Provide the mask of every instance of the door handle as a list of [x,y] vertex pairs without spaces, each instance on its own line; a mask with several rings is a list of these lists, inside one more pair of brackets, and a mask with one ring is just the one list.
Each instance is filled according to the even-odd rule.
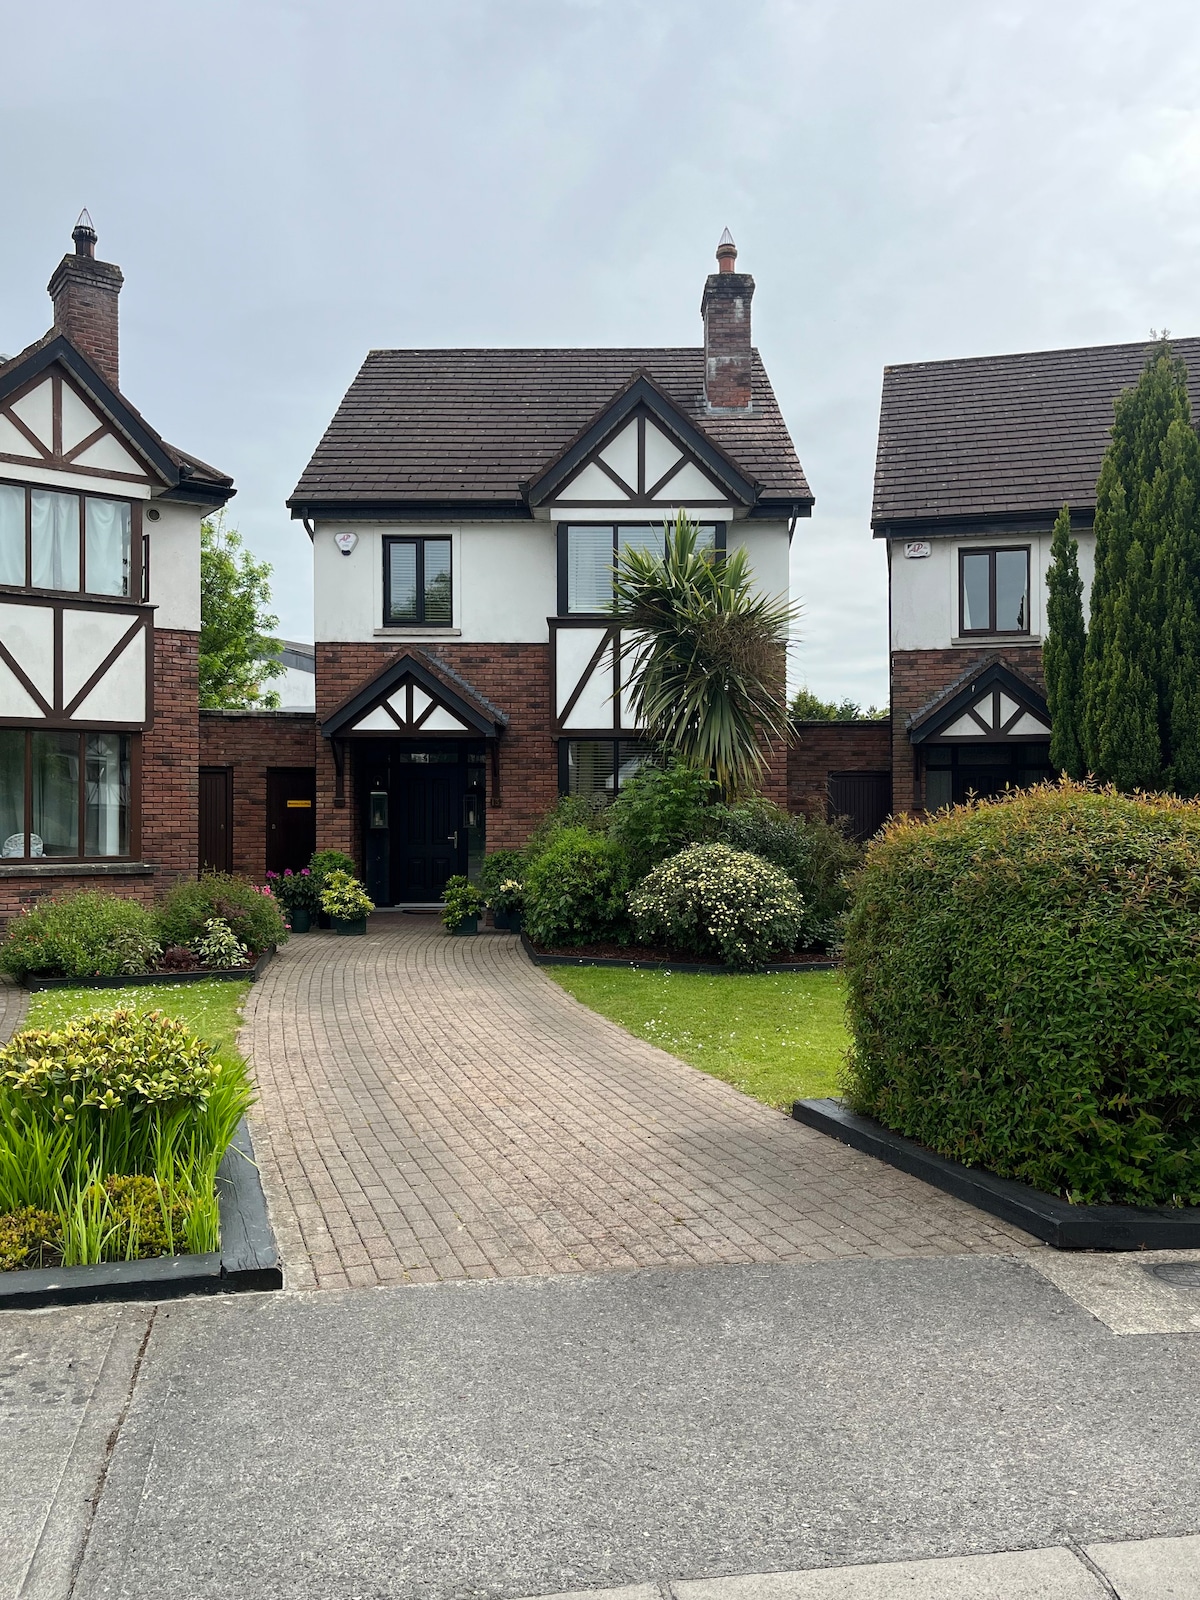
[[457,829],[451,834],[447,835],[447,840],[453,840],[457,849],[459,841],[459,833]]

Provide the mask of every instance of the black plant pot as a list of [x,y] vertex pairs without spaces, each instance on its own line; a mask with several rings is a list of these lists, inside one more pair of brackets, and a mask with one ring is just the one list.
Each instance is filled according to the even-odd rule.
[[311,928],[311,914],[309,910],[296,907],[292,909],[289,915],[291,931],[296,934],[307,933]]
[[507,931],[518,934],[522,931],[522,913],[518,911],[512,912],[493,911],[494,927],[500,931]]

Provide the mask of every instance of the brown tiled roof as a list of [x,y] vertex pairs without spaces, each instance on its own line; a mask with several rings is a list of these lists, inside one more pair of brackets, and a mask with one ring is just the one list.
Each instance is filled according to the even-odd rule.
[[751,414],[737,417],[705,414],[702,349],[542,349],[376,350],[368,355],[298,483],[289,504],[385,502],[520,505],[521,487],[542,472],[641,368],[700,430],[721,447],[745,476],[761,484],[760,498],[811,503],[811,493],[757,350],[754,354]]
[[[1109,440],[1115,396],[1135,383],[1146,361],[1146,342],[894,366],[885,369],[875,479],[872,525],[929,519],[1018,514],[1053,514],[1065,503],[1082,512],[1094,509],[1096,479]],[[1171,346],[1188,364],[1193,412],[1200,416],[1200,339],[1179,339]]]

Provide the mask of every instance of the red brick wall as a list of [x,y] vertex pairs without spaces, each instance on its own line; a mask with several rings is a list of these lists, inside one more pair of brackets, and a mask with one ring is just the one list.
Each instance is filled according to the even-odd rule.
[[304,711],[203,711],[199,715],[199,766],[233,768],[233,869],[262,883],[266,869],[267,803],[267,769],[278,767],[313,767],[317,760],[315,715]]
[[998,655],[1015,670],[1044,690],[1040,645],[997,647],[993,645],[979,647],[897,651],[891,655],[891,690],[893,762],[893,804],[897,814],[923,806],[916,755],[907,733],[907,720],[942,691],[983,660]]
[[55,332],[64,333],[115,388],[119,388],[118,298],[124,277],[115,264],[69,254],[60,263],[48,286],[53,301]]
[[827,780],[830,772],[887,771],[891,765],[891,729],[888,721],[801,722],[797,726],[797,742],[789,749],[787,769],[787,807],[791,812],[824,818],[827,812]]
[[[500,806],[492,804],[492,773],[488,768],[489,804],[486,817],[487,848],[519,846],[557,797],[557,748],[550,734],[550,644],[446,643],[425,652],[440,657],[480,693],[507,713],[510,721],[499,742]],[[317,723],[406,651],[390,643],[318,643],[316,649]],[[353,762],[347,757],[345,809],[334,809],[335,769],[328,740],[317,737],[317,809],[318,847],[344,849],[361,862],[358,833],[359,813],[353,789]]]

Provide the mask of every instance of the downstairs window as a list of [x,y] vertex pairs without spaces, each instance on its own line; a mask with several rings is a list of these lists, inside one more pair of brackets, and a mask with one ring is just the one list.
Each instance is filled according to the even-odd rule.
[[131,851],[133,737],[129,733],[0,728],[0,859],[13,861],[128,858]]

